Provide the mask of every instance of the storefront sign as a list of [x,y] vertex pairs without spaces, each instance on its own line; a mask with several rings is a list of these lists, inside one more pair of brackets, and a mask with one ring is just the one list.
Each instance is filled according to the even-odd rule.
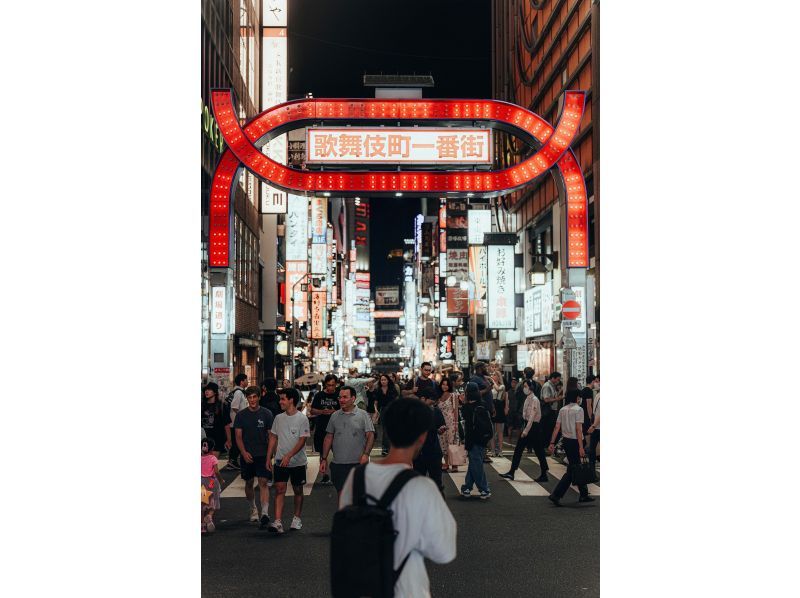
[[450,200],[447,202],[446,223],[446,241],[448,250],[458,248],[466,249],[468,246],[468,233],[467,204],[462,200]]
[[447,317],[456,317],[460,318],[469,316],[469,291],[456,286],[454,287],[449,287],[446,289]]
[[484,233],[491,232],[491,211],[484,209],[470,209],[468,212],[468,243],[471,245],[482,245],[484,241]]
[[311,293],[312,297],[311,308],[311,339],[324,339],[327,335],[327,318],[326,291],[314,291]]
[[447,255],[447,269],[445,275],[446,278],[451,276],[455,277],[457,282],[469,280],[469,250],[466,248],[451,248],[448,244]]
[[529,355],[528,346],[524,344],[519,344],[521,345],[517,345],[517,368],[522,371],[524,368],[529,367],[528,359]]
[[[287,101],[287,62],[286,13],[285,0],[282,7],[278,7],[271,13],[265,13],[265,20],[273,26],[263,28],[262,51],[262,105],[265,110]],[[282,214],[287,212],[287,192],[262,182],[261,187],[261,214]],[[271,159],[284,166],[288,162],[287,147],[287,134],[282,134],[263,146],[262,152]],[[282,15],[280,20],[268,16],[272,13]]]
[[328,268],[328,259],[327,261],[328,248],[327,244],[313,243],[311,246],[311,271],[312,275],[326,275]]
[[[306,292],[302,290],[302,284],[300,281],[306,276],[308,262],[304,260],[302,261],[286,261],[286,282],[285,286],[286,290],[285,301],[287,317],[287,321],[291,322],[292,317],[301,322],[305,322],[308,316],[307,311],[307,305]],[[292,294],[294,286],[294,306],[292,309]]]
[[226,289],[223,285],[219,287],[212,287],[212,305],[211,332],[217,334],[227,334],[227,328],[225,315],[226,297]]
[[469,364],[469,337],[465,335],[455,337],[455,349],[456,361],[463,366]]
[[376,288],[375,303],[376,307],[381,306],[399,306],[399,287],[395,286],[380,286]]
[[312,243],[325,244],[327,240],[327,213],[328,205],[327,198],[323,197],[313,197],[311,200],[311,207]]
[[309,127],[307,133],[308,163],[323,164],[381,164],[390,163],[419,164],[492,164],[492,135],[490,129],[422,128],[399,128]]
[[552,306],[553,302],[552,291],[552,283],[548,282],[547,284],[534,287],[526,290],[524,294],[524,333],[525,337],[534,337],[553,334],[552,318]]
[[438,358],[441,360],[449,360],[454,358],[453,335],[449,333],[439,334],[438,351]]
[[292,194],[289,194],[288,201],[288,210],[286,220],[285,240],[286,246],[285,253],[287,261],[301,261],[306,262],[308,258],[308,201],[306,197]]
[[516,327],[515,320],[514,265],[514,245],[489,245],[488,250],[487,319],[487,327],[494,329],[512,329]]

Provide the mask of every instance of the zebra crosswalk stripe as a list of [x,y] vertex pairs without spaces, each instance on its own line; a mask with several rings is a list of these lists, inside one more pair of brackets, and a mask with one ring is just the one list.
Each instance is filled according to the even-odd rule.
[[[308,457],[306,483],[304,486],[303,494],[307,496],[310,495],[319,472],[319,468],[320,460],[319,455],[313,455]],[[245,483],[240,474],[226,487],[221,491],[221,498],[245,498]],[[287,486],[286,496],[294,496],[294,492],[290,482]],[[270,489],[270,494],[274,495],[274,487]],[[254,481],[254,486],[257,490],[257,481]]]
[[[547,459],[549,470],[548,474],[560,480],[566,471],[566,467],[548,455]],[[600,496],[600,487],[595,484],[588,484],[587,486],[590,496]],[[538,460],[534,460],[531,456],[527,458],[538,464]],[[577,489],[573,484],[571,487]]]
[[[532,479],[521,469],[517,469],[515,473],[515,480],[505,480],[505,478],[500,478],[506,481],[522,496],[548,496],[550,492]],[[510,469],[511,463],[506,457],[501,460],[497,457],[494,457],[491,465],[493,469],[499,473],[507,473]]]

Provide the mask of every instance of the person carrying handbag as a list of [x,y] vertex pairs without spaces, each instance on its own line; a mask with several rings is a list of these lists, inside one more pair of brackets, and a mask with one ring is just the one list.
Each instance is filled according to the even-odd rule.
[[[558,413],[556,423],[551,435],[549,450],[553,450],[557,435],[561,432],[563,439],[563,446],[568,460],[569,466],[551,495],[547,497],[557,506],[561,506],[560,502],[572,482],[572,467],[579,465],[586,456],[583,439],[584,412],[580,405],[580,393],[578,389],[566,391],[565,404]],[[579,484],[578,487],[580,495],[579,502],[592,502],[596,499],[589,497],[587,484]]]
[[[463,461],[457,456],[464,451],[458,440],[458,419],[459,415],[458,406],[458,395],[451,390],[451,380],[445,376],[442,380],[439,385],[440,396],[439,397],[438,406],[445,419],[446,429],[445,433],[439,437],[444,455],[444,464],[441,466],[443,471],[449,471],[458,472],[457,466],[462,465],[466,463],[465,452]],[[456,455],[455,464],[451,457]]]

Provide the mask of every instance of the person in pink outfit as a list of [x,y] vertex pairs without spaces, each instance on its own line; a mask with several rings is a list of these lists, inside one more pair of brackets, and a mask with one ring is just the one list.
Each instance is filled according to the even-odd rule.
[[201,489],[203,497],[201,497],[201,533],[214,532],[215,528],[213,517],[220,507],[221,481],[218,469],[218,458],[213,454],[214,446],[214,440],[210,438],[201,439]]

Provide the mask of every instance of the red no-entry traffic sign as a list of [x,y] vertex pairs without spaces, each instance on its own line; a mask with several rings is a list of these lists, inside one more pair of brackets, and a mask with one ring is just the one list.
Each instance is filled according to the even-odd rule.
[[562,314],[564,319],[571,320],[575,320],[579,318],[581,314],[580,305],[579,301],[570,300],[563,303],[562,308]]

